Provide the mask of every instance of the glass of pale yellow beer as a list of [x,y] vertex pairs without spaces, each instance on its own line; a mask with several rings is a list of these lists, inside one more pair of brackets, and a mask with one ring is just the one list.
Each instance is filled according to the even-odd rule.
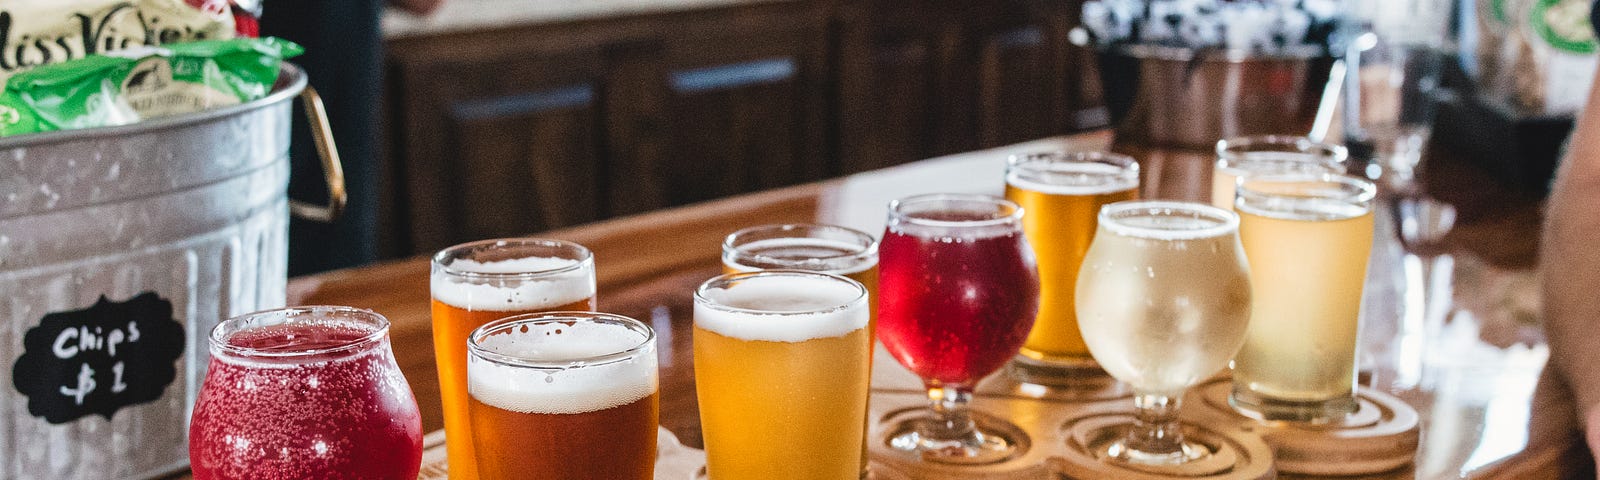
[[1014,377],[1024,382],[1047,385],[1068,386],[1084,375],[1099,371],[1080,334],[1074,298],[1079,269],[1097,229],[1097,215],[1103,205],[1138,198],[1139,166],[1131,157],[1107,152],[1051,152],[1015,156],[1010,159],[1006,174],[1006,198],[1018,204],[1029,213],[1022,219],[1024,232],[1036,256],[1040,282],[1039,311],[1028,338],[1008,369]]
[[[1244,341],[1250,314],[1252,280],[1239,239],[1239,218],[1232,212],[1204,204],[1185,202],[1135,201],[1110,204],[1099,212],[1098,230],[1082,265],[1076,289],[1079,326],[1093,356],[1110,375],[1127,384],[1135,394],[1136,420],[1130,419],[1121,438],[1101,445],[1092,443],[1097,457],[1149,473],[1198,473],[1184,469],[1213,455],[1212,447],[1185,439],[1177,416],[1185,390],[1222,370]],[[1208,462],[1214,464],[1228,461],[1220,456]]]
[[[813,224],[773,224],[745,228],[728,235],[722,245],[722,261],[724,274],[775,269],[805,270],[844,276],[862,284],[867,289],[870,317],[868,329],[869,345],[873,342],[876,322],[878,291],[878,241],[870,234],[841,226]],[[866,478],[868,465],[866,446],[864,441],[861,460],[862,478]],[[863,415],[863,424],[869,420]]]
[[434,256],[431,269],[432,327],[446,433],[448,459],[452,479],[478,479],[468,413],[467,352],[469,336],[473,330],[491,321],[518,314],[555,311],[589,311],[595,308],[595,281],[593,255],[582,245],[556,240],[524,238],[479,241],[443,249]]
[[1243,414],[1259,419],[1320,423],[1340,418],[1356,409],[1356,355],[1362,292],[1374,231],[1372,203],[1376,188],[1370,181],[1346,175],[1301,173],[1297,174],[1249,176],[1240,182],[1235,206],[1241,218],[1240,234],[1252,270],[1252,315],[1246,343],[1235,358],[1230,403]]
[[1218,142],[1216,149],[1217,159],[1214,167],[1211,194],[1212,204],[1220,208],[1234,209],[1235,189],[1239,178],[1251,175],[1266,174],[1281,174],[1302,172],[1319,173],[1344,173],[1348,152],[1343,146],[1315,142],[1305,137],[1295,136],[1266,135],[1225,139]]
[[867,291],[860,283],[841,276],[794,270],[770,270],[718,276],[700,285],[694,295],[693,356],[702,430],[707,458],[707,475],[710,480],[783,479],[856,479],[860,474],[869,384],[870,335]]
[[514,316],[489,323],[472,332],[468,345],[467,375],[471,429],[480,480],[539,478],[571,480],[648,480],[653,479],[659,410],[656,338],[649,326],[628,317],[595,312],[554,312]]

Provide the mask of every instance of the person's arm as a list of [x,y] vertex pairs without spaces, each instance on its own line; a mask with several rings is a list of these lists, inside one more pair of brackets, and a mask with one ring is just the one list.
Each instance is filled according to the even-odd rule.
[[1584,420],[1585,437],[1591,450],[1600,459],[1600,80],[1592,86],[1587,106],[1580,115],[1570,141],[1567,156],[1561,163],[1548,201],[1540,257],[1546,331],[1551,350],[1550,364],[1565,381],[1576,401],[1577,414]]

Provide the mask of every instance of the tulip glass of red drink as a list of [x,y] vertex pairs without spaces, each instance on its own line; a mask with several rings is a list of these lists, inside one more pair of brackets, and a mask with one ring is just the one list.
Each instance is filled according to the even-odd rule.
[[974,423],[967,406],[976,382],[1000,368],[1019,351],[1032,326],[1038,307],[1039,282],[1033,253],[1023,237],[1021,207],[1009,201],[989,196],[940,194],[916,196],[890,202],[887,228],[880,245],[880,312],[877,335],[896,360],[923,379],[934,408],[900,429],[888,442],[896,448],[917,453],[925,460],[948,463],[977,464],[1004,460],[1014,453],[1015,440],[992,428],[985,428]]
[[421,420],[413,394],[394,360],[388,335],[389,321],[373,311],[343,307],[297,307],[248,314],[222,322],[211,333],[209,370],[197,400],[190,428],[190,460],[196,480],[251,479],[314,479],[412,480],[418,477],[422,447]]

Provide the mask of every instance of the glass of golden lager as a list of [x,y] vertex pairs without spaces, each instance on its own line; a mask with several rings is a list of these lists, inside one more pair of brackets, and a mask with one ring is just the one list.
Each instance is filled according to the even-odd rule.
[[1251,279],[1239,238],[1239,217],[1230,211],[1194,202],[1134,201],[1111,204],[1099,211],[1097,233],[1080,269],[1076,309],[1084,339],[1097,362],[1111,375],[1134,390],[1137,422],[1130,419],[1120,439],[1096,447],[1095,455],[1105,461],[1127,464],[1133,469],[1154,473],[1177,472],[1214,454],[1211,446],[1185,440],[1177,415],[1185,390],[1223,369],[1243,343],[1250,317]]
[[[878,294],[878,243],[876,238],[864,232],[840,226],[812,224],[772,224],[745,228],[730,234],[722,244],[722,259],[724,274],[775,269],[805,270],[844,276],[862,284],[867,289],[870,317],[868,329],[869,345],[873,343],[876,321]],[[864,440],[861,458],[862,478],[866,478],[868,465],[866,445]],[[862,421],[865,426],[868,419],[864,414]]]
[[1216,147],[1217,160],[1214,168],[1211,194],[1212,204],[1220,208],[1233,209],[1236,185],[1239,178],[1250,175],[1267,174],[1280,174],[1301,172],[1337,174],[1345,172],[1345,162],[1348,156],[1347,150],[1341,146],[1315,142],[1305,137],[1268,135],[1227,139],[1219,141]]
[[1029,213],[1023,217],[1024,232],[1036,256],[1040,282],[1039,311],[1028,338],[1008,369],[1019,381],[1044,385],[1069,386],[1084,375],[1100,371],[1081,336],[1075,310],[1074,293],[1081,264],[1097,228],[1097,215],[1103,205],[1138,198],[1139,164],[1127,156],[1104,152],[1061,153],[1053,152],[1014,156],[1010,159],[1006,174],[1006,198],[1018,204]]
[[721,275],[700,285],[694,295],[693,357],[709,480],[782,479],[856,479],[860,474],[869,384],[870,339],[867,290],[857,281],[834,275],[791,269]]
[[467,375],[470,395],[469,410],[479,478],[486,480],[538,478],[573,480],[649,480],[653,478],[659,412],[657,352],[654,332],[646,325],[629,317],[593,312],[553,312],[515,316],[492,322],[472,332],[468,345]]
[[1252,271],[1252,316],[1246,343],[1235,358],[1231,404],[1240,412],[1259,419],[1318,423],[1337,419],[1355,410],[1355,378],[1358,323],[1364,280],[1373,238],[1373,183],[1346,175],[1301,173],[1247,177],[1239,184],[1236,207],[1241,218],[1240,235]]
[[527,238],[488,240],[458,245],[438,252],[433,258],[431,270],[432,328],[447,440],[447,450],[452,479],[478,479],[468,414],[467,353],[468,338],[473,330],[491,321],[518,314],[555,311],[589,311],[595,308],[595,281],[593,257],[586,247],[565,241]]

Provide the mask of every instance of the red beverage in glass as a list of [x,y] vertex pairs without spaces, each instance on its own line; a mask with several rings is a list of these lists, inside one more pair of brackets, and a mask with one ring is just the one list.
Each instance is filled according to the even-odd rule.
[[1022,233],[1023,209],[1015,203],[995,197],[979,195],[939,194],[908,197],[890,202],[887,226],[879,250],[880,285],[878,337],[896,360],[923,379],[932,408],[902,416],[890,429],[887,445],[929,462],[974,465],[1004,461],[1017,451],[1018,440],[994,426],[1005,421],[991,418],[986,426],[976,423],[968,407],[976,381],[998,369],[1018,352],[1031,329],[1038,309],[1039,283],[1034,256]]
[[365,310],[337,307],[303,307],[250,314],[223,322],[213,332],[209,370],[195,407],[190,430],[191,467],[196,480],[229,479],[416,479],[420,465],[422,446],[421,420],[414,397],[394,360],[387,335],[388,323],[381,315]]
[[[1038,308],[1038,281],[1034,258],[1020,231],[990,232],[962,232],[955,236],[921,236],[891,229],[885,233],[880,248],[880,321],[877,333],[889,352],[901,363],[928,382],[947,385],[970,385],[996,370],[1017,353],[1029,333]],[[961,221],[960,215],[945,215],[945,220]]]

